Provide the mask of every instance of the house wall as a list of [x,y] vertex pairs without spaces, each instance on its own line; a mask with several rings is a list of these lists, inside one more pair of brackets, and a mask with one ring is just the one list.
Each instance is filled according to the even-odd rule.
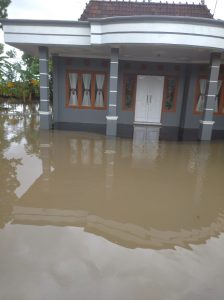
[[[196,83],[199,77],[209,71],[201,71],[201,66],[197,65],[193,65],[161,63],[140,62],[126,61],[120,61],[119,66],[118,101],[117,111],[118,115],[118,124],[133,124],[134,120],[134,111],[124,111],[122,108],[123,86],[123,74],[133,74],[166,76],[176,76],[179,80],[176,108],[176,112],[162,112],[161,121],[163,126],[188,128],[189,129],[195,129],[199,128],[199,122],[201,119],[201,115],[193,114],[196,89]],[[53,61],[54,95],[54,122],[59,123],[75,123],[98,124],[106,124],[106,120],[107,110],[78,109],[68,108],[66,106],[66,70],[71,69],[75,70],[98,71],[103,71],[107,72],[109,78],[109,60],[77,58],[71,58],[55,57]],[[213,128],[218,130],[224,128],[224,116],[216,115],[214,117],[215,124]],[[108,92],[109,90],[109,83],[108,85]]]

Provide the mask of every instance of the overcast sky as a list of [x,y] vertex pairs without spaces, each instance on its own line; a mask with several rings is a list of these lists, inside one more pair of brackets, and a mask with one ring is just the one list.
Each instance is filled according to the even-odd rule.
[[[80,16],[88,0],[64,0],[60,1],[50,0],[11,0],[11,3],[8,9],[8,18],[15,19],[43,19],[66,20],[77,20]],[[218,0],[217,8],[216,9],[215,18],[224,20],[224,0]],[[216,0],[205,0],[205,2],[213,14],[214,11]],[[201,2],[200,0],[195,0],[193,1],[189,0],[188,3],[193,3],[197,4]],[[186,0],[176,0],[173,2],[178,3],[181,2],[186,4]],[[0,42],[3,42],[3,35],[1,31],[0,38]],[[155,0],[152,2],[160,2]],[[167,1],[172,3],[172,2],[174,1]],[[130,1],[135,2],[135,0]],[[142,1],[137,2],[143,2]]]

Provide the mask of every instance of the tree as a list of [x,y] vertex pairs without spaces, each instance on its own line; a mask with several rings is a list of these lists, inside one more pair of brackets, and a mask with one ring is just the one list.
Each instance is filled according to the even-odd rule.
[[30,80],[31,79],[39,78],[39,60],[38,58],[25,53],[22,56],[22,60],[24,65],[28,71],[29,73],[29,75],[27,74]]
[[4,54],[4,45],[2,44],[0,44],[0,83],[3,79],[3,78],[6,73],[6,68],[10,68],[11,66],[11,65],[8,60],[9,57],[8,56]]
[[7,8],[11,2],[11,0],[1,0],[0,3],[0,18],[7,18],[8,14],[7,13]]
[[[21,75],[21,78],[24,83],[27,82],[27,86],[29,91],[30,91],[29,95],[29,99],[32,100],[32,93],[38,94],[39,92],[39,84],[35,84],[35,80],[39,82],[39,60],[38,58],[28,54],[24,53],[22,56],[23,65],[25,66],[25,69]],[[50,58],[49,61],[49,67],[48,65],[49,71],[49,95],[51,102],[53,98],[52,85],[53,87],[52,80],[52,62]]]
[[22,56],[22,63],[23,67],[20,72],[20,76],[23,84],[23,97],[24,103],[27,96],[30,102],[32,99],[32,95],[34,94],[38,95],[39,93],[39,62],[38,58],[35,57],[25,53]]

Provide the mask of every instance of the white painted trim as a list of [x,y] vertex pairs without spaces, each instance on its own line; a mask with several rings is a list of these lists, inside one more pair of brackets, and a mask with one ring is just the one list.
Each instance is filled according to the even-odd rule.
[[40,61],[48,61],[48,59],[43,58],[39,58]]
[[219,81],[208,81],[211,83],[217,83]]
[[48,76],[50,74],[46,73],[38,73],[41,75],[47,75]]
[[209,111],[213,111],[215,110],[210,108],[206,108],[204,110]]
[[[223,22],[215,20],[195,18],[182,17],[160,16],[134,17],[130,17],[97,19],[86,22],[84,27],[75,21],[73,25],[64,23],[59,23],[55,24],[48,22],[47,26],[44,20],[38,26],[25,19],[24,23],[14,20],[9,20],[4,24],[5,42],[15,45],[22,50],[26,44],[35,46],[35,51],[39,45],[50,47],[53,45],[62,46],[70,45],[75,46],[80,45],[87,46],[101,44],[105,44],[111,47],[115,47],[119,48],[122,44],[132,44],[165,45],[178,45],[190,47],[202,47],[215,52],[223,52],[224,46],[224,31]],[[113,56],[112,54],[111,59],[117,59],[119,55]],[[39,58],[43,61],[49,61],[45,58]],[[112,63],[119,64],[117,61]]]
[[146,122],[134,121],[134,125],[145,125],[156,126],[160,126],[163,124],[160,122]]
[[40,99],[41,102],[49,102],[49,100],[47,99]]
[[118,105],[114,104],[109,104],[110,107],[116,107]]
[[116,76],[110,76],[111,79],[118,79],[118,77]]
[[211,68],[220,68],[220,66],[213,66],[212,64]]
[[170,20],[163,21],[164,17],[161,20],[153,21],[152,20],[144,21],[139,20],[135,22],[130,19],[123,20],[121,21],[117,20],[113,22],[107,22],[99,24],[97,32],[91,31],[91,44],[103,44],[110,45],[115,44],[119,46],[126,44],[131,44],[166,45],[178,45],[190,47],[202,47],[208,49],[213,49],[213,52],[219,51],[224,49],[224,30],[220,26],[216,26],[213,24],[200,24],[190,18],[192,20],[183,21],[185,18],[179,22],[178,21],[174,22]]
[[117,93],[117,91],[115,90],[110,90],[110,93]]
[[208,97],[216,97],[218,95],[205,95]]
[[109,62],[112,64],[118,64],[120,62],[114,61]]
[[42,115],[51,115],[52,113],[48,111],[48,112],[43,111],[39,111],[39,114]]
[[109,120],[113,120],[117,121],[118,120],[118,116],[106,116],[106,119]]
[[204,125],[214,125],[215,122],[213,121],[206,121],[200,120],[200,123]]
[[44,88],[48,89],[50,87],[46,86],[40,86],[40,88]]
[[[40,45],[44,46],[45,45],[48,47],[53,47],[53,45],[62,46],[78,46],[76,45],[90,46],[90,38],[89,36],[75,35],[70,35],[62,34],[64,35],[58,34],[50,34],[44,35],[40,33],[35,34],[31,33],[13,33],[13,34],[5,32],[5,42],[8,43],[19,44],[17,48],[23,49],[24,44],[32,45],[37,47]],[[49,60],[41,59],[43,63],[43,64],[47,64]],[[66,31],[66,29],[64,26],[63,30]],[[34,26],[37,27],[39,26]],[[35,50],[37,49],[36,47]]]

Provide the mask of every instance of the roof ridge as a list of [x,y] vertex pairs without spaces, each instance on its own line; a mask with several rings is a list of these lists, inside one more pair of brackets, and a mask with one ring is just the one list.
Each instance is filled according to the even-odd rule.
[[128,0],[89,0],[79,20],[87,20],[90,18],[98,18],[114,16],[137,15],[142,15],[143,13],[147,15],[165,15],[184,16],[199,17],[210,18],[214,18],[207,6],[202,2],[198,4],[185,2],[186,3],[174,3],[176,2],[168,3],[167,1],[153,2],[149,0],[134,1]]
[[201,3],[188,3],[187,1],[184,3],[181,2],[177,3],[174,2],[170,3],[167,1],[163,1],[155,2],[148,0],[138,0],[133,1],[129,0],[88,0],[90,1],[85,4],[87,5],[92,2],[103,2],[108,3],[109,2],[117,3],[115,2],[122,3],[139,4],[150,4],[161,5],[159,4],[165,5],[163,4],[172,5],[181,5],[198,6],[206,6],[207,8],[207,5],[200,2]]

